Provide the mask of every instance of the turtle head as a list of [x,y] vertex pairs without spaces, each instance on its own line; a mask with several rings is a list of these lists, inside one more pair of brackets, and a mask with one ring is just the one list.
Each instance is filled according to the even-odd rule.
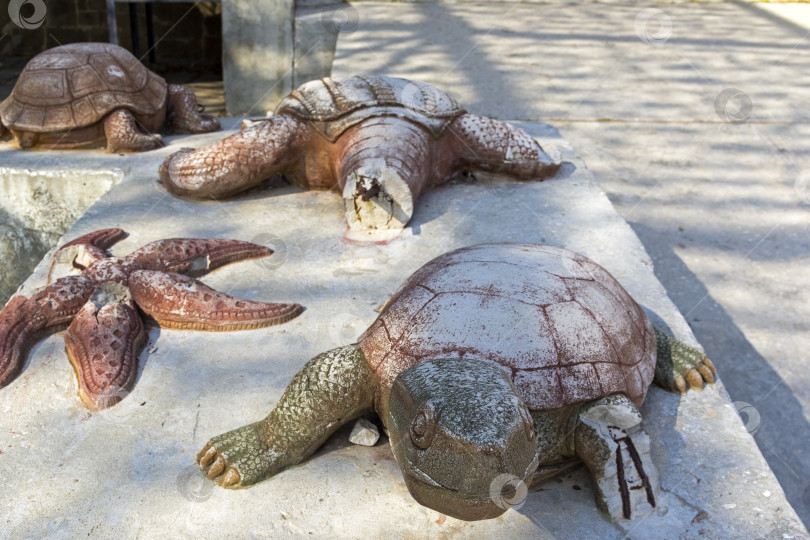
[[392,447],[410,493],[422,505],[456,518],[470,521],[497,517],[525,496],[525,480],[536,471],[538,463],[534,424],[530,414],[506,372],[493,363],[480,360],[441,359],[423,362],[401,373],[394,381],[389,398],[388,425]]

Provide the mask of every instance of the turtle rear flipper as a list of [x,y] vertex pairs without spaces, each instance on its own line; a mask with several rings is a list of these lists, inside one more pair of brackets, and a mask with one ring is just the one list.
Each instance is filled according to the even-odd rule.
[[207,133],[221,129],[219,120],[210,115],[201,114],[195,94],[189,89],[181,85],[169,84],[167,99],[167,119],[171,132],[179,134],[187,134]]
[[313,358],[296,374],[272,412],[263,420],[212,438],[198,455],[197,460],[207,476],[224,487],[242,487],[256,483],[306,459],[322,445],[330,435],[342,425],[372,410],[376,385],[376,379],[360,349],[354,345],[328,351]]
[[650,456],[650,438],[641,427],[641,414],[634,404],[625,395],[612,395],[586,404],[580,412],[575,435],[576,454],[584,461],[592,474],[596,490],[597,503],[600,509],[608,513],[613,520],[637,518],[650,513],[655,506],[659,487],[657,470]]
[[450,141],[459,148],[458,153],[464,166],[474,171],[480,171],[522,179],[544,179],[552,177],[560,169],[561,162],[558,155],[553,156],[548,153],[527,133],[521,129],[504,122],[472,114],[463,114],[455,119],[449,127]]
[[702,389],[704,381],[708,383],[714,383],[716,370],[713,364],[702,352],[683,343],[655,328],[655,332],[657,344],[657,357],[654,380],[660,386],[670,391],[685,393],[688,387],[695,390]]

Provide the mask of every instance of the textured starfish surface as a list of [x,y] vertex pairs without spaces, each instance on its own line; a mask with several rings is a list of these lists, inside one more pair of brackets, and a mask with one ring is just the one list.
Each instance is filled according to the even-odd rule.
[[57,251],[51,271],[52,276],[60,265],[68,265],[81,273],[59,278],[29,297],[14,295],[0,313],[0,389],[12,382],[21,371],[28,349],[44,330],[68,326],[65,338],[67,355],[77,375],[80,399],[89,409],[98,410],[114,405],[133,388],[137,372],[137,354],[147,338],[141,316],[170,328],[222,331],[251,329],[284,323],[298,316],[304,309],[298,304],[265,303],[236,298],[214,290],[194,278],[231,262],[271,255],[273,250],[250,242],[222,239],[165,239],[148,244],[125,257],[113,257],[105,250],[126,236],[122,229],[104,229],[86,235],[66,244]]

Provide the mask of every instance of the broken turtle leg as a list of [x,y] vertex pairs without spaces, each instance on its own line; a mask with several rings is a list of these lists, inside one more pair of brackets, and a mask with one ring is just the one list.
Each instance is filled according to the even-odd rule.
[[641,426],[641,414],[635,405],[625,395],[616,394],[585,404],[579,415],[579,424],[576,429],[575,442],[577,455],[584,461],[592,475],[596,489],[597,503],[600,509],[608,513],[613,520],[632,519],[649,514],[655,506],[659,487],[657,471],[650,456],[650,439]]
[[[423,129],[413,123],[394,117],[371,118],[354,127],[338,141],[340,156],[339,185],[342,189],[346,216],[350,231],[381,232],[390,231],[399,233],[412,217],[417,198],[433,177],[429,154],[429,137]],[[380,148],[391,148],[389,152],[382,152]]]

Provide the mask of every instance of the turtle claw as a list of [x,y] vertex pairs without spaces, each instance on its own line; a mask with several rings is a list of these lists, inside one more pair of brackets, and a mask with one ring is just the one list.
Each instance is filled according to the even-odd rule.
[[711,384],[715,382],[714,373],[706,364],[699,366],[696,369],[707,383]]
[[700,351],[688,346],[663,332],[655,329],[657,344],[657,362],[655,370],[655,381],[668,390],[675,391],[685,394],[688,389],[701,390],[705,383],[711,384],[716,381],[716,369],[710,360]]
[[238,487],[241,481],[241,475],[234,467],[229,465],[223,455],[219,454],[216,448],[209,442],[197,455],[197,460],[207,478],[216,482],[221,486],[227,488]]
[[697,390],[702,390],[703,386],[703,379],[701,375],[695,368],[689,370],[686,374],[685,379],[689,385],[690,389]]
[[237,471],[233,468],[229,468],[225,474],[222,477],[221,481],[218,482],[222,487],[227,488],[238,485],[241,481],[241,477]]
[[201,467],[207,467],[213,462],[217,455],[216,449],[213,448],[209,442],[197,456],[197,460]]
[[276,452],[270,451],[262,441],[257,430],[257,424],[250,424],[237,429],[212,438],[197,455],[197,461],[206,476],[223,487],[230,488],[237,488],[253,484],[277,472],[289,464],[282,465]]
[[210,479],[214,479],[218,476],[225,470],[226,464],[225,460],[220,454],[216,459],[212,465],[207,469],[206,476]]

